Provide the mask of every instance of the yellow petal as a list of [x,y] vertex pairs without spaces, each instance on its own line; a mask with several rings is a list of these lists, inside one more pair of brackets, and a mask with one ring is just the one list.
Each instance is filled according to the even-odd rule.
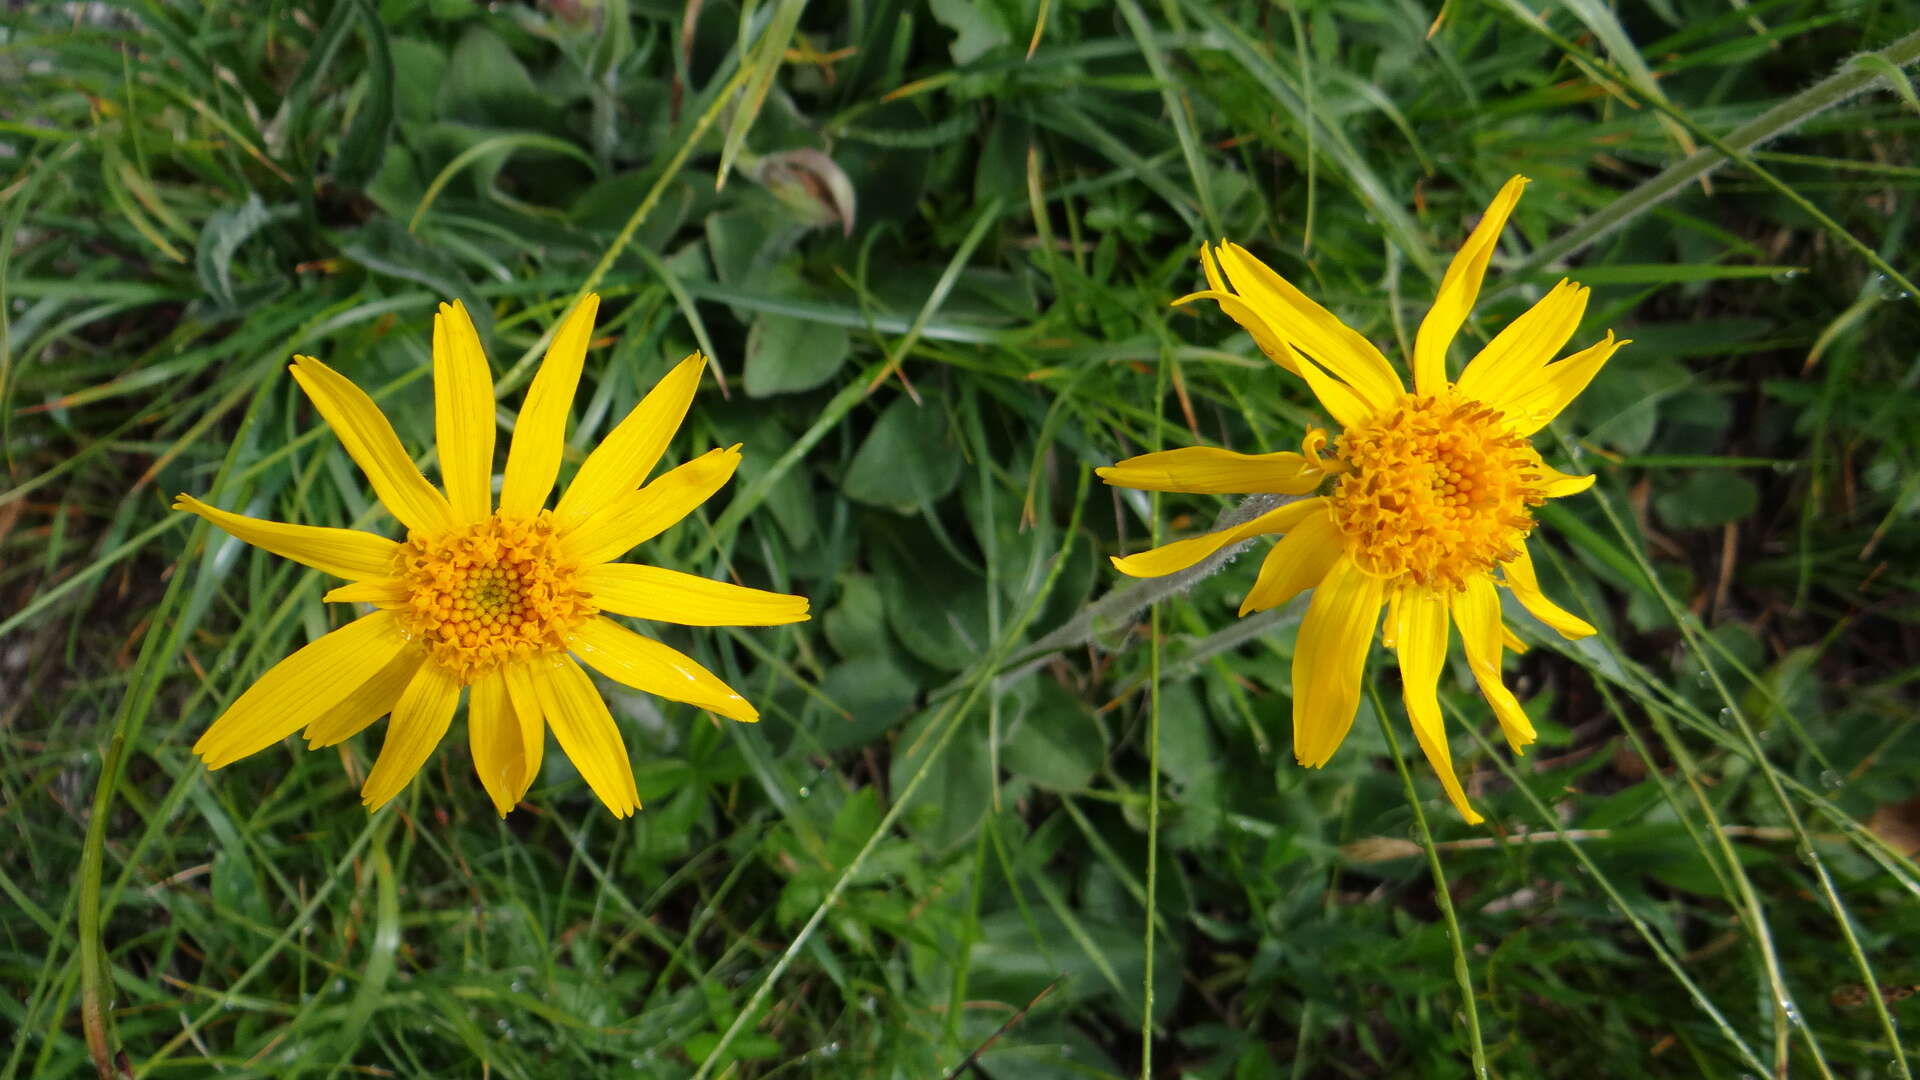
[[1429,589],[1415,588],[1401,591],[1395,608],[1397,651],[1403,686],[1403,698],[1415,736],[1456,809],[1469,824],[1479,824],[1484,818],[1471,807],[1454,770],[1436,689],[1445,659],[1449,634],[1449,612],[1445,595]]
[[750,588],[648,565],[609,563],[587,568],[580,577],[580,586],[590,594],[593,605],[600,610],[644,619],[699,626],[762,626],[786,624],[809,620],[807,598]]
[[689,356],[663,377],[588,456],[559,500],[554,518],[563,529],[577,523],[590,513],[639,487],[656,465],[684,419],[699,384],[707,358],[697,352]]
[[407,645],[392,614],[374,612],[325,635],[280,661],[238,698],[197,740],[192,751],[205,760],[209,769],[217,769],[270,746],[305,727],[335,707],[388,664]]
[[447,731],[459,700],[461,684],[451,672],[432,662],[421,664],[395,703],[379,755],[361,790],[362,800],[370,812],[379,810],[409,784]]
[[496,675],[476,682],[470,687],[467,720],[470,748],[476,772],[500,816],[504,818],[517,802],[525,772],[521,732],[503,677]]
[[443,486],[458,524],[477,522],[491,514],[491,481],[496,433],[493,386],[484,351],[468,312],[460,301],[441,305],[434,321],[433,358],[437,442]]
[[1551,361],[1577,328],[1589,300],[1589,290],[1563,278],[1547,295],[1500,331],[1466,367],[1456,387],[1463,396],[1480,401],[1502,401],[1507,390]]
[[562,655],[527,665],[542,710],[561,747],[595,793],[618,819],[630,816],[640,805],[629,756],[619,731],[599,693],[586,673],[569,657]]
[[1318,585],[1345,550],[1344,537],[1328,513],[1316,513],[1295,524],[1270,551],[1262,563],[1256,582],[1243,601],[1238,615],[1271,609],[1289,601],[1300,592]]
[[1339,380],[1353,389],[1375,412],[1385,409],[1404,394],[1404,387],[1395,371],[1372,343],[1292,285],[1238,244],[1227,243],[1217,252],[1235,291],[1259,312],[1278,334],[1308,355]]
[[1417,392],[1423,395],[1439,394],[1447,388],[1446,359],[1448,348],[1471,310],[1490,259],[1506,221],[1528,181],[1524,176],[1514,176],[1502,187],[1445,272],[1434,303],[1417,332],[1414,346],[1413,363]]
[[1299,364],[1294,352],[1258,312],[1243,300],[1229,291],[1216,289],[1189,294],[1173,301],[1171,305],[1177,307],[1199,299],[1213,299],[1220,308],[1254,339],[1257,345],[1266,356],[1288,371],[1299,374]]
[[1145,490],[1197,493],[1271,493],[1295,495],[1310,493],[1327,475],[1299,453],[1283,452],[1251,455],[1210,447],[1194,446],[1135,456],[1095,471],[1109,485]]
[[1543,464],[1539,469],[1543,482],[1544,493],[1550,498],[1560,498],[1578,494],[1587,490],[1597,481],[1597,475],[1578,476],[1564,473]]
[[177,495],[172,509],[190,511],[244,542],[333,575],[351,580],[385,577],[392,572],[392,558],[399,545],[395,541],[357,530],[290,524],[225,512],[184,493]]
[[1523,655],[1528,652],[1530,647],[1516,635],[1503,622],[1501,627],[1502,635],[1502,643],[1505,649],[1519,655]]
[[393,659],[346,698],[308,726],[303,733],[309,749],[318,749],[338,744],[358,733],[392,711],[403,690],[425,659],[424,654],[414,648],[404,648],[394,655]]
[[1571,641],[1594,635],[1596,631],[1591,625],[1549,600],[1540,589],[1531,557],[1527,547],[1522,543],[1517,557],[1503,564],[1505,583],[1525,608],[1538,619]]
[[1517,434],[1528,437],[1544,427],[1581,393],[1618,348],[1630,343],[1630,339],[1615,340],[1610,329],[1602,341],[1563,360],[1546,366],[1511,389],[1511,395],[1503,400],[1487,402],[1509,417]]
[[589,294],[572,310],[555,333],[541,366],[529,387],[514,427],[499,505],[504,514],[529,518],[543,508],[560,468],[567,421],[599,303],[598,295]]
[[397,608],[405,605],[410,595],[408,587],[400,581],[388,578],[355,582],[334,588],[323,595],[323,603],[368,603],[383,608]]
[[516,803],[523,798],[538,774],[543,757],[546,730],[543,711],[532,680],[531,667],[528,663],[505,665],[500,674],[508,695],[508,701],[520,732],[523,775],[513,792],[513,798]]
[[1112,557],[1113,565],[1122,573],[1132,577],[1159,577],[1191,567],[1225,547],[1257,536],[1287,531],[1310,515],[1324,511],[1325,499],[1314,498],[1293,501],[1236,526],[1177,541],[1126,557]]
[[714,449],[661,475],[649,484],[597,509],[575,527],[559,533],[564,552],[574,560],[585,565],[614,559],[680,521],[727,483],[740,462],[739,445],[724,449]]
[[1469,579],[1465,589],[1452,595],[1450,603],[1454,621],[1459,627],[1465,652],[1479,688],[1494,711],[1512,748],[1519,752],[1536,738],[1534,727],[1512,693],[1504,686],[1500,669],[1504,631],[1497,592],[1488,577],[1477,576]]
[[1297,761],[1308,767],[1322,767],[1337,750],[1351,726],[1357,707],[1365,663],[1384,599],[1383,581],[1364,573],[1350,558],[1339,559],[1316,588],[1299,632],[1292,665],[1294,740]]
[[430,533],[441,532],[452,526],[452,511],[443,495],[425,479],[404,449],[390,423],[372,399],[348,379],[311,356],[296,356],[291,372],[371,484],[382,505],[408,529]]
[[697,662],[666,645],[633,632],[605,617],[588,619],[572,632],[567,643],[574,654],[605,676],[630,687],[671,700],[683,702],[743,722],[758,722],[758,711],[739,694]]

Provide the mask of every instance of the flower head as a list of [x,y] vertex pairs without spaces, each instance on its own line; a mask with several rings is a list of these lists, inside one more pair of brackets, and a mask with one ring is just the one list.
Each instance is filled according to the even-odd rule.
[[1155,577],[1186,569],[1227,546],[1261,535],[1283,534],[1264,561],[1239,613],[1269,609],[1313,589],[1292,664],[1295,752],[1301,765],[1323,766],[1342,743],[1356,712],[1365,661],[1384,608],[1383,642],[1398,654],[1404,698],[1416,737],[1457,809],[1470,822],[1480,822],[1454,774],[1436,691],[1452,627],[1457,626],[1476,680],[1516,751],[1535,740],[1534,728],[1500,676],[1502,649],[1524,649],[1503,624],[1496,586],[1505,585],[1532,614],[1570,639],[1591,635],[1593,628],[1547,599],[1538,586],[1526,544],[1544,500],[1583,492],[1595,478],[1568,476],[1546,465],[1528,440],[1578,395],[1624,341],[1612,337],[1552,363],[1582,319],[1589,290],[1565,280],[1492,339],[1454,382],[1447,379],[1446,354],[1472,306],[1500,232],[1527,181],[1509,179],[1451,263],[1414,343],[1412,393],[1373,345],[1236,244],[1201,249],[1209,288],[1174,302],[1214,299],[1277,364],[1302,377],[1343,432],[1334,440],[1318,429],[1307,432],[1301,452],[1247,455],[1201,446],[1138,456],[1097,471],[1108,484],[1147,490],[1301,496],[1240,525],[1112,560],[1128,576]]
[[323,599],[370,604],[376,609],[308,644],[269,670],[212,724],[193,748],[215,770],[303,731],[311,748],[335,745],[391,713],[382,750],[360,793],[368,809],[377,809],[403,790],[444,735],[466,689],[468,731],[476,772],[502,817],[522,798],[537,774],[548,727],[597,796],[621,818],[639,807],[634,777],[619,729],[580,661],[620,683],[743,722],[758,720],[754,706],[690,657],[616,623],[609,614],[690,625],[776,625],[808,619],[807,599],[723,583],[657,567],[611,562],[688,515],[732,477],[740,448],[714,449],[645,483],[688,410],[706,361],[694,353],[671,370],[586,458],[554,508],[545,506],[560,469],[566,424],[599,302],[590,294],[559,327],[517,417],[497,507],[491,497],[496,426],[493,384],[476,330],[461,303],[440,306],[433,337],[436,432],[444,494],[421,475],[376,403],[351,381],[312,357],[296,356],[291,372],[407,534],[400,542],[363,531],[276,522],[231,514],[182,493],[174,504],[257,546],[348,581]]

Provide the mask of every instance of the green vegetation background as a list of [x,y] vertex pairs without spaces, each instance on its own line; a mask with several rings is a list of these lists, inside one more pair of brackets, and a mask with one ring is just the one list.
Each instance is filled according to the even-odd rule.
[[[121,1076],[1333,1077],[1493,1076],[1911,1076],[1920,912],[1915,554],[1920,553],[1920,325],[1910,293],[1920,104],[1894,62],[1849,59],[1912,32],[1920,6],[1898,2],[1497,0],[1419,3],[967,0],[727,3],[723,2],[8,3],[0,22],[0,927],[0,1078],[90,1076],[89,1009]],[[588,281],[607,298],[573,424],[572,462],[677,358],[700,346],[718,361],[671,459],[741,440],[747,460],[731,489],[641,558],[812,597],[814,622],[780,630],[664,632],[751,695],[766,720],[745,728],[639,695],[614,693],[646,809],[615,822],[556,752],[521,810],[501,822],[473,777],[459,726],[396,805],[370,818],[353,795],[379,734],[318,754],[288,744],[209,776],[187,747],[264,668],[331,624],[320,577],[165,509],[177,489],[264,517],[391,529],[284,369],[293,351],[314,352],[376,392],[412,448],[431,446],[427,349],[433,304],[462,296],[481,321],[509,420],[544,333]],[[1492,723],[1460,666],[1443,680],[1459,759],[1489,826],[1462,826],[1418,762],[1411,804],[1369,707],[1326,770],[1292,764],[1288,670],[1299,607],[1236,621],[1254,559],[1143,609],[1105,556],[1209,525],[1225,500],[1108,492],[1089,469],[1143,449],[1201,442],[1257,452],[1294,446],[1316,405],[1219,313],[1166,306],[1196,285],[1201,239],[1236,238],[1399,356],[1447,258],[1500,181],[1532,176],[1466,337],[1479,342],[1572,266],[1595,294],[1580,342],[1610,327],[1635,340],[1543,442],[1550,459],[1601,481],[1545,515],[1547,589],[1604,629],[1571,647],[1514,613],[1533,651],[1508,667],[1543,736],[1524,759],[1486,742]],[[1710,176],[1661,188],[1657,175],[1837,72],[1862,90]],[[824,202],[837,169],[858,197],[850,224]],[[1375,673],[1389,726],[1403,725],[1392,671]]]

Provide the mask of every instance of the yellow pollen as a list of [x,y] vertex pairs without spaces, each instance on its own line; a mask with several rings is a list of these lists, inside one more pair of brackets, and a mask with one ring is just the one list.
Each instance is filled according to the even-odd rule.
[[1515,557],[1534,524],[1530,508],[1545,502],[1543,465],[1527,440],[1513,433],[1499,412],[1481,403],[1448,394],[1437,396],[1408,395],[1367,424],[1348,429],[1336,440],[1337,455],[1346,466],[1329,499],[1332,518],[1346,538],[1348,550],[1362,570],[1377,577],[1457,590],[1471,578]]
[[407,591],[407,602],[397,613],[407,632],[427,646],[431,659],[469,685],[507,663],[565,649],[567,632],[597,611],[577,584],[578,568],[562,559],[549,512],[543,510],[532,519],[494,517],[431,537],[411,535],[395,554],[395,572]]

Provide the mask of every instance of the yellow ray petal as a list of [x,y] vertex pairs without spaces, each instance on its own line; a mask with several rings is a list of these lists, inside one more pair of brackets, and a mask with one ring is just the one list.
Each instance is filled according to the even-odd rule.
[[698,626],[762,626],[779,625],[809,620],[809,601],[804,597],[750,588],[648,565],[609,563],[586,568],[579,579],[580,587],[589,593],[594,606],[606,612],[651,620]]
[[1515,634],[1510,627],[1506,626],[1503,621],[1501,629],[1502,633],[1502,643],[1505,649],[1519,655],[1524,655],[1531,648]]
[[1349,558],[1336,561],[1315,590],[1299,633],[1292,665],[1294,740],[1297,761],[1306,767],[1322,767],[1336,751],[1351,726],[1358,703],[1362,675],[1384,598],[1383,581],[1366,574]]
[[310,750],[336,745],[353,736],[392,711],[402,692],[426,657],[417,648],[403,648],[382,668],[346,698],[308,726],[303,733]]
[[1561,498],[1581,493],[1593,486],[1597,479],[1596,475],[1579,476],[1564,473],[1543,464],[1538,468],[1543,480],[1544,493],[1550,498]]
[[368,395],[348,379],[311,356],[295,356],[291,372],[371,484],[384,507],[408,529],[431,533],[444,531],[451,526],[452,512],[445,498],[423,476],[404,449],[387,418]]
[[407,645],[392,614],[377,611],[322,636],[279,662],[237,699],[197,740],[192,751],[203,758],[209,769],[217,769],[273,745],[324,715],[387,665]]
[[568,418],[599,304],[598,296],[590,293],[572,310],[555,333],[541,366],[529,387],[514,427],[499,505],[502,513],[529,518],[543,507],[559,472]]
[[1458,779],[1451,760],[1448,740],[1437,698],[1437,686],[1445,658],[1449,634],[1449,613],[1445,595],[1429,589],[1415,588],[1401,591],[1395,606],[1397,651],[1403,684],[1403,699],[1417,740],[1458,812],[1470,824],[1479,824],[1484,818],[1472,808]]
[[1197,493],[1269,493],[1299,495],[1313,491],[1327,475],[1300,453],[1284,452],[1250,455],[1211,447],[1193,446],[1135,456],[1095,471],[1109,485],[1145,490]]
[[1318,585],[1345,550],[1344,537],[1328,513],[1315,513],[1290,528],[1263,560],[1256,582],[1240,605],[1239,616],[1270,609],[1289,601],[1300,592]]
[[542,710],[561,747],[597,796],[617,818],[630,817],[640,804],[628,754],[619,731],[599,693],[585,672],[569,657],[561,655],[544,662],[537,661],[527,665]]
[[447,730],[460,697],[460,683],[452,673],[434,663],[424,663],[417,670],[394,705],[380,753],[361,790],[362,800],[370,812],[379,810],[411,782]]
[[740,462],[739,445],[724,449],[714,449],[659,476],[645,486],[599,508],[572,529],[560,532],[561,545],[569,557],[584,565],[612,560],[683,519],[728,482]]
[[588,456],[559,500],[554,517],[562,529],[577,523],[596,509],[638,488],[656,465],[684,419],[699,384],[707,359],[697,352],[685,358],[662,378]]
[[500,673],[508,695],[508,701],[520,732],[523,775],[513,792],[513,798],[516,803],[523,798],[538,774],[543,757],[546,730],[543,710],[533,684],[530,665],[525,663],[507,665]]
[[192,512],[244,542],[330,574],[351,580],[387,577],[392,571],[392,558],[399,545],[391,540],[358,530],[292,524],[248,517],[224,511],[183,493],[176,496],[172,509]]
[[458,525],[482,520],[491,512],[491,480],[496,434],[493,386],[484,350],[467,310],[459,300],[450,305],[442,303],[434,321],[433,351],[436,433],[443,486]]
[[1227,243],[1217,253],[1236,292],[1268,321],[1276,333],[1301,350],[1357,393],[1375,412],[1385,409],[1405,393],[1403,384],[1383,355],[1365,338],[1237,244]]
[[1112,557],[1113,565],[1122,573],[1132,577],[1158,577],[1188,568],[1227,546],[1262,535],[1287,531],[1312,514],[1324,512],[1325,499],[1315,498],[1293,501],[1236,526],[1177,541],[1126,557]]
[[1456,387],[1463,396],[1481,401],[1502,400],[1507,389],[1530,376],[1554,358],[1576,330],[1586,308],[1590,290],[1563,278],[1548,294],[1504,328],[1468,363]]
[[526,770],[519,722],[515,716],[504,679],[497,675],[476,681],[470,688],[467,720],[470,748],[476,772],[500,816],[504,818],[516,804]]
[[1510,417],[1516,434],[1530,436],[1546,425],[1580,394],[1618,348],[1630,344],[1630,339],[1615,340],[1610,329],[1602,341],[1563,360],[1546,366],[1510,389],[1510,395],[1503,400],[1487,402]]
[[573,653],[600,673],[624,685],[671,700],[683,702],[741,722],[758,722],[758,711],[736,691],[691,658],[662,643],[640,635],[602,616],[582,622],[569,637],[568,644]]
[[325,603],[368,603],[383,608],[397,608],[405,605],[410,595],[407,586],[400,581],[388,578],[361,581],[339,586],[325,593],[322,598]]
[[1539,586],[1530,553],[1523,542],[1517,557],[1503,564],[1505,583],[1525,608],[1538,619],[1571,641],[1594,635],[1596,631],[1590,624],[1560,607],[1544,595]]
[[1449,347],[1471,310],[1501,232],[1528,179],[1515,175],[1502,187],[1445,272],[1434,303],[1417,332],[1413,353],[1413,365],[1417,392],[1423,395],[1439,394],[1447,388],[1446,355]]
[[1224,312],[1252,337],[1265,355],[1286,370],[1299,374],[1299,364],[1293,351],[1257,311],[1243,300],[1222,288],[1188,294],[1173,301],[1170,306],[1179,307],[1196,300],[1213,299]]
[[1479,688],[1494,711],[1512,748],[1518,753],[1536,738],[1534,727],[1515,697],[1504,685],[1500,669],[1504,631],[1497,592],[1488,577],[1476,576],[1469,579],[1465,589],[1452,595],[1450,601],[1453,619],[1459,627],[1465,652]]

